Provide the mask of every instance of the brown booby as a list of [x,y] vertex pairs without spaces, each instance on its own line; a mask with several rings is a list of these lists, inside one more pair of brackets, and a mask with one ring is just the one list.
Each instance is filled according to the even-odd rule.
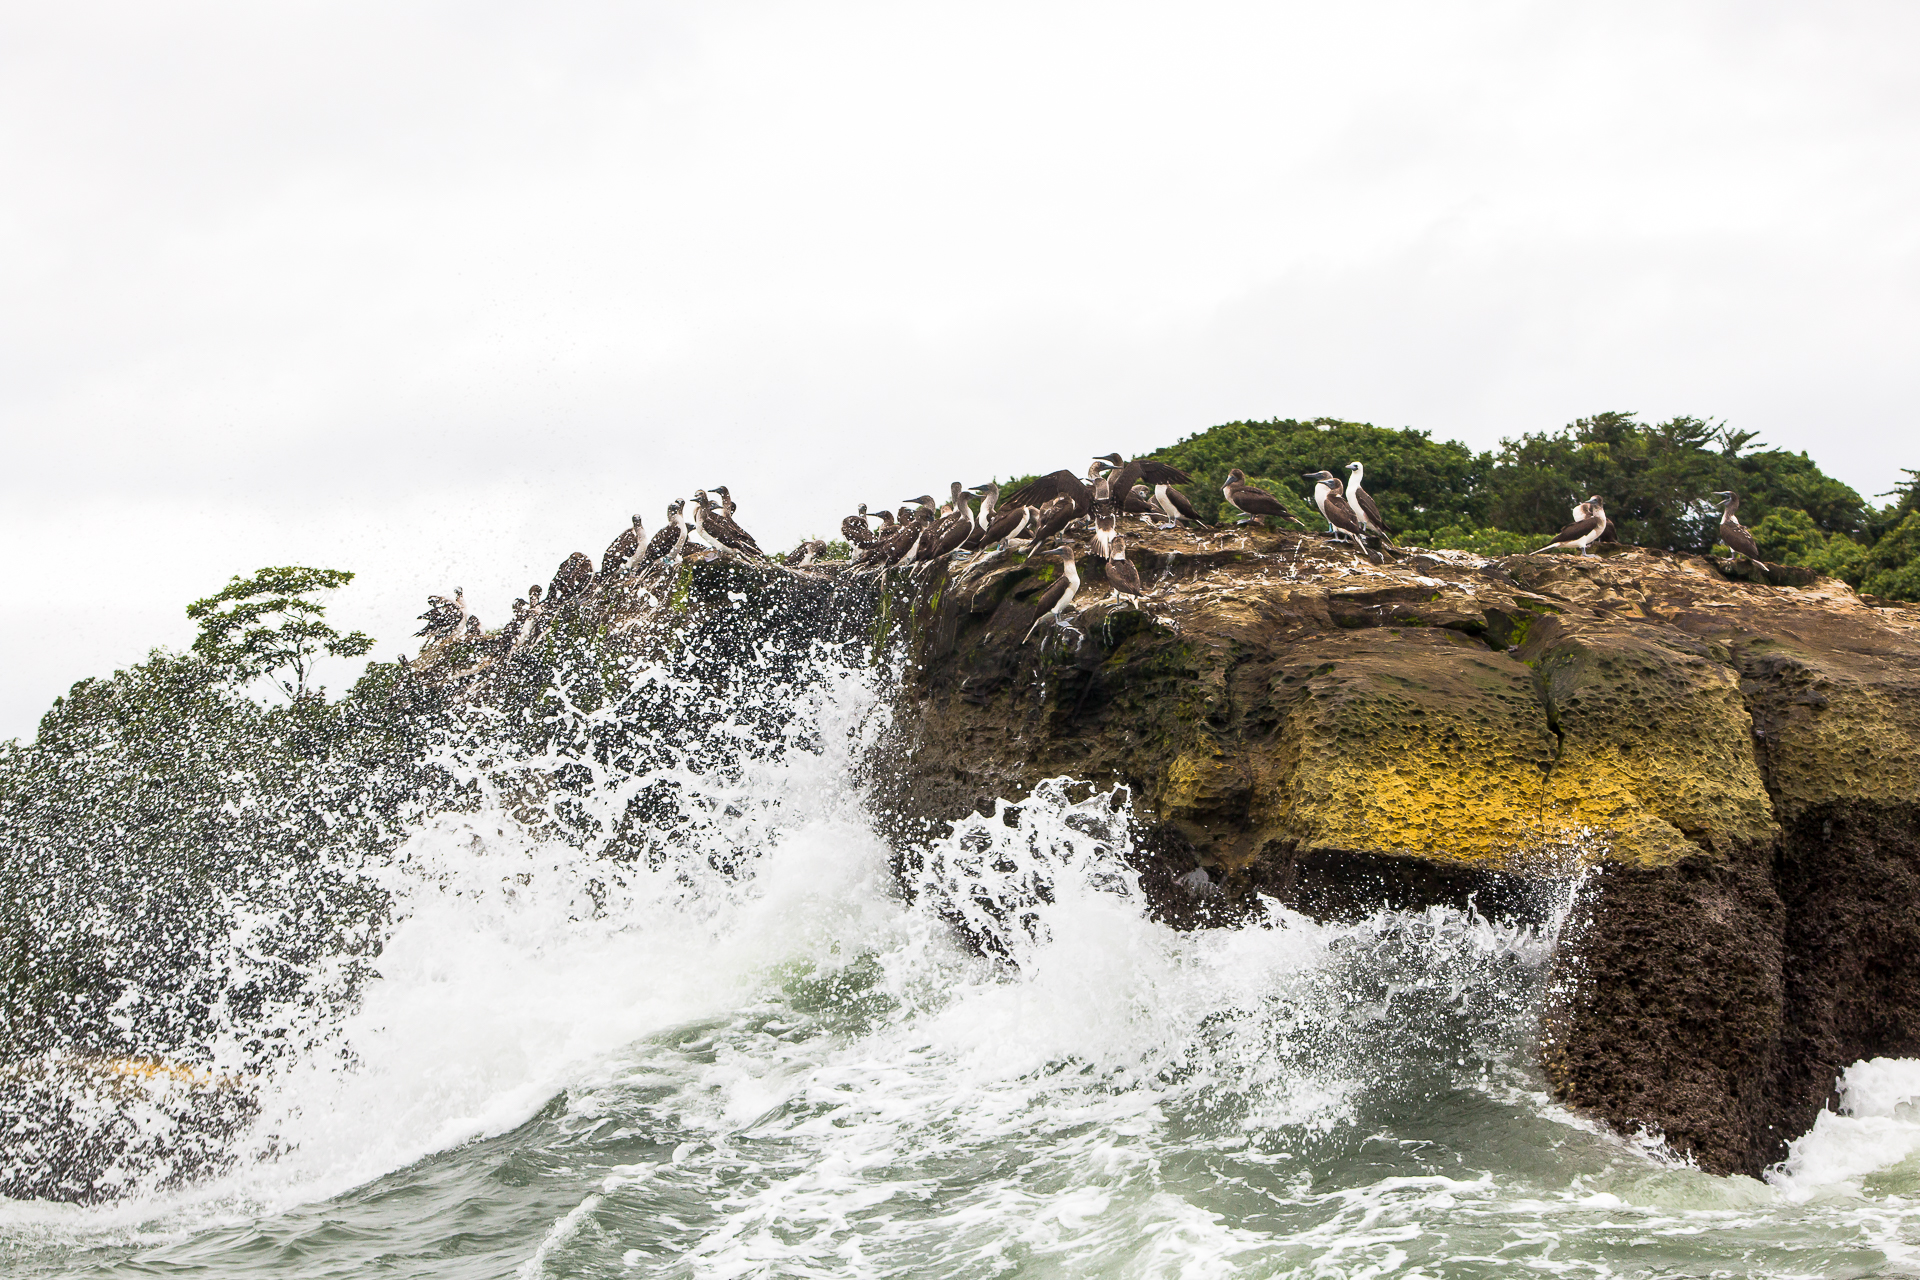
[[1037,508],[1037,517],[1027,530],[1027,535],[1036,546],[1042,540],[1058,533],[1075,518],[1078,512],[1071,494],[1060,494]]
[[1136,599],[1144,594],[1138,570],[1126,557],[1126,543],[1124,537],[1116,536],[1109,541],[1105,570],[1106,578],[1115,591],[1131,599]]
[[1009,506],[1032,505],[1045,511],[1055,499],[1064,497],[1071,501],[1072,510],[1068,518],[1091,514],[1094,494],[1090,485],[1109,466],[1103,458],[1091,463],[1085,480],[1064,469],[1039,477],[1004,498]]
[[1586,518],[1576,521],[1565,528],[1549,543],[1538,549],[1536,553],[1564,547],[1577,547],[1583,555],[1588,554],[1590,545],[1599,539],[1608,522],[1601,499],[1597,496],[1590,496],[1585,504],[1590,514]]
[[951,483],[951,501],[952,512],[940,520],[923,551],[921,558],[927,560],[937,560],[960,548],[976,530],[971,505],[967,502],[965,489],[957,480]]
[[1343,483],[1328,470],[1302,474],[1315,482],[1314,501],[1323,516],[1334,529],[1337,537],[1355,542],[1371,560],[1373,554],[1366,544],[1366,530],[1344,496]]
[[1353,475],[1344,495],[1366,532],[1378,538],[1387,546],[1398,546],[1386,524],[1374,499],[1363,487],[1365,473],[1363,464],[1357,460],[1349,463],[1347,469]]
[[594,575],[592,561],[584,552],[574,552],[562,562],[548,588],[546,597],[549,604],[580,594],[592,580]]
[[979,544],[982,548],[989,548],[1024,536],[1040,516],[1038,510],[1031,506],[1024,505],[995,512],[991,521],[980,531]]
[[1241,469],[1230,470],[1222,489],[1223,496],[1229,505],[1251,517],[1259,517],[1269,528],[1274,517],[1291,520],[1297,527],[1305,528],[1304,524],[1286,508],[1284,504],[1271,493],[1247,483],[1247,477]]
[[1040,560],[1058,560],[1062,566],[1061,576],[1035,601],[1040,613],[1020,643],[1025,644],[1045,620],[1058,624],[1062,615],[1071,607],[1081,585],[1071,546],[1062,544],[1032,558]]
[[1726,499],[1719,528],[1720,540],[1736,553],[1753,561],[1763,563],[1756,543],[1747,529],[1738,520],[1736,514],[1740,501],[1739,496],[1734,491],[1719,491],[1712,496]]
[[848,516],[843,519],[840,526],[843,537],[855,551],[866,551],[874,546],[875,536],[872,528],[868,521],[867,504],[860,503],[857,514]]
[[715,508],[706,490],[696,490],[694,497],[694,509],[693,524],[694,532],[711,545],[723,547],[745,554],[758,557],[764,554],[750,535],[722,510]]
[[644,567],[656,561],[675,559],[683,555],[689,530],[683,518],[685,499],[675,499],[667,508],[666,523],[646,545],[639,558],[639,567]]
[[[1599,536],[1595,543],[1617,543],[1616,526],[1612,520],[1608,518]],[[1575,504],[1572,510],[1572,517],[1575,522],[1589,518],[1593,513],[1590,505],[1586,500]]]
[[804,541],[791,553],[786,558],[785,563],[791,567],[801,567],[813,564],[818,556],[826,551],[828,545],[823,541],[815,539]]
[[1153,486],[1191,483],[1191,476],[1180,468],[1149,458],[1139,458],[1124,462],[1120,453],[1114,452],[1095,459],[1095,464],[1106,468],[1115,493],[1123,495],[1130,493],[1134,485],[1142,483]]
[[445,635],[459,629],[467,614],[464,602],[463,588],[456,587],[452,598],[430,594],[427,610],[417,617],[426,624],[414,635],[418,637]]
[[644,535],[642,517],[635,513],[631,518],[631,524],[608,545],[601,562],[599,576],[604,579],[625,568],[632,562],[642,546]]
[[1212,528],[1211,523],[1203,518],[1183,492],[1165,483],[1153,486],[1153,501],[1157,509],[1176,526],[1185,521],[1203,528]]

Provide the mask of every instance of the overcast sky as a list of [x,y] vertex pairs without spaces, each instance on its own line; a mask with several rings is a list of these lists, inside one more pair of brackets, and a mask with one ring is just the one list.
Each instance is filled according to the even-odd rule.
[[1149,448],[1231,418],[1335,415],[1486,446],[1606,408],[1714,417],[1800,450],[1869,496],[1920,464],[1920,7],[1910,3],[1055,4],[213,3],[167,3],[6,5],[0,16],[0,521],[10,581],[0,635],[0,736],[23,734],[71,682],[192,639],[183,604],[267,563],[352,568],[335,620],[376,634],[384,660],[407,647],[426,594],[460,585],[488,623],[575,548],[597,554],[636,510],[655,528],[669,498],[724,482],[764,545],[832,531],[853,505]]

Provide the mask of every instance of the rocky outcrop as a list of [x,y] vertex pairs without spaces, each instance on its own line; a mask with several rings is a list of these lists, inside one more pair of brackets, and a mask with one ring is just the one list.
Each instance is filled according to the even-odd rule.
[[1105,590],[1096,560],[1072,624],[1022,641],[1050,572],[1009,554],[886,580],[884,610],[910,647],[900,722],[907,739],[882,787],[887,809],[906,827],[934,827],[1059,775],[1132,788],[1151,855],[1145,873],[1171,916],[1194,914],[1172,883],[1198,866],[1232,898],[1259,890],[1320,914],[1466,896],[1523,911],[1544,883],[1579,863],[1592,877],[1560,958],[1540,1056],[1559,1097],[1626,1130],[1653,1129],[1708,1170],[1758,1172],[1813,1121],[1841,1067],[1863,1055],[1920,1053],[1920,610],[1870,607],[1837,581],[1732,580],[1704,559],[1623,549],[1604,556],[1534,555],[1487,561],[1456,553],[1411,553],[1376,566],[1306,535],[1140,533],[1131,552],[1153,597],[1136,611]]

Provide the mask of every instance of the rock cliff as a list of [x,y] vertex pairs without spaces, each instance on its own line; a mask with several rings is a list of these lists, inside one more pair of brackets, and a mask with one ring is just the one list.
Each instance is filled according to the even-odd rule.
[[[1920,1054],[1920,608],[1870,606],[1839,582],[1768,570],[1735,580],[1708,560],[1631,549],[1490,559],[1411,551],[1374,565],[1315,536],[1244,530],[1130,534],[1149,600],[1136,609],[1115,597],[1084,542],[1078,548],[1087,585],[1066,624],[1024,637],[1055,567],[1008,552],[882,573],[762,568],[703,551],[670,573],[601,587],[553,612],[541,650],[572,642],[709,650],[710,666],[755,645],[826,637],[868,653],[905,653],[891,740],[871,762],[881,811],[901,844],[1057,776],[1130,787],[1142,825],[1142,877],[1163,916],[1182,926],[1230,919],[1262,893],[1321,917],[1471,897],[1484,911],[1537,912],[1576,872],[1586,878],[1559,952],[1538,1054],[1558,1098],[1627,1132],[1652,1131],[1710,1171],[1758,1173],[1814,1121],[1842,1067],[1863,1056]],[[472,698],[511,700],[513,662],[493,661],[453,678]],[[468,659],[457,641],[416,669],[428,681],[450,680]],[[1213,888],[1197,898],[1175,883],[1199,867]]]
[[[1411,553],[1376,566],[1306,534],[1238,532],[1139,534],[1131,555],[1153,595],[1132,610],[1106,588],[1095,559],[1071,625],[1022,640],[1052,569],[1001,553],[964,568],[890,572],[881,604],[912,655],[900,697],[906,746],[882,782],[884,805],[905,827],[933,827],[1058,775],[1130,786],[1146,824],[1147,880],[1171,918],[1192,920],[1257,890],[1322,916],[1473,895],[1480,904],[1525,911],[1544,883],[1580,864],[1590,876],[1560,956],[1540,1057],[1558,1097],[1627,1131],[1654,1130],[1709,1171],[1757,1173],[1813,1122],[1840,1068],[1863,1055],[1920,1053],[1920,609],[1869,607],[1840,582],[1733,581],[1707,560],[1634,550],[1483,560],[1457,553]],[[1188,902],[1173,879],[1204,867],[1223,897]]]

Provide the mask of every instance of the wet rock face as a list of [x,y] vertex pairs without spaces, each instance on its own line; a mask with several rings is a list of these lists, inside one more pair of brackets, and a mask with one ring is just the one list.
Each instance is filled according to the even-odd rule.
[[934,827],[1060,774],[1133,788],[1170,916],[1189,917],[1178,878],[1201,866],[1232,896],[1258,888],[1320,914],[1477,895],[1522,910],[1571,850],[1599,864],[1560,966],[1541,1057],[1560,1097],[1629,1130],[1656,1130],[1711,1170],[1758,1172],[1813,1120],[1841,1067],[1864,1055],[1920,1052],[1920,854],[1920,610],[1869,608],[1838,582],[1730,581],[1705,560],[1638,551],[1480,560],[1460,554],[1412,554],[1378,566],[1301,534],[1141,532],[1130,552],[1153,596],[1138,612],[1118,602],[1090,557],[1072,625],[1025,635],[1050,573],[1009,554],[886,581],[887,613],[912,654],[899,720],[908,736],[882,792],[904,825]]

